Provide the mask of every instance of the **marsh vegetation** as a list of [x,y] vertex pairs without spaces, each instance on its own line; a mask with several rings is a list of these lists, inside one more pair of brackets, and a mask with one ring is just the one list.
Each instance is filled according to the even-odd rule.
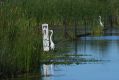
[[[60,53],[63,51],[61,47],[63,44],[60,44],[61,42],[59,42],[64,40],[64,36],[63,36],[65,32],[64,27],[67,26],[67,29],[70,28],[67,32],[70,36],[71,38],[75,36],[74,30],[75,32],[74,25],[75,27],[76,25],[79,30],[84,30],[89,29],[95,33],[93,34],[98,34],[98,33],[103,30],[99,28],[98,18],[99,14],[101,16],[105,26],[108,27],[117,27],[119,24],[119,0],[34,0],[0,0],[0,77],[11,75],[19,74],[28,72],[32,72],[34,67],[38,67],[43,58],[44,59],[48,60],[46,59],[52,58],[52,56],[44,53],[42,50],[42,39],[41,24],[44,23],[48,23],[52,29],[57,30],[60,28],[59,30],[63,30],[64,32],[60,31],[54,32],[56,33],[55,38],[54,37],[56,43],[61,45],[56,48],[59,50],[52,52],[52,51],[49,53],[56,53],[54,52]],[[77,23],[75,26],[75,22]]]

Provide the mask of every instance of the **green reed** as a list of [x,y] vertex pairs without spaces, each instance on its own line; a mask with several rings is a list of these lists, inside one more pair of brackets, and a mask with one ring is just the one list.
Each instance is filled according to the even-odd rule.
[[[66,18],[68,26],[69,25],[72,24],[72,21],[77,20],[78,22],[78,24],[83,25],[84,23],[84,21],[88,21],[90,23],[95,24],[95,19],[100,15],[103,17],[112,15],[117,16],[118,20],[117,22],[119,23],[119,17],[118,19],[119,11],[119,1],[117,0],[34,0],[36,1],[32,0],[3,0],[1,1],[0,2],[0,75],[8,73],[9,74],[27,72],[32,71],[32,67],[37,67],[40,62],[40,56],[43,52],[42,51],[42,42],[41,25],[42,23],[46,23],[51,24],[51,23],[56,24],[63,24],[63,22]],[[70,33],[73,35],[71,31],[67,32]],[[41,60],[43,58],[42,56]]]

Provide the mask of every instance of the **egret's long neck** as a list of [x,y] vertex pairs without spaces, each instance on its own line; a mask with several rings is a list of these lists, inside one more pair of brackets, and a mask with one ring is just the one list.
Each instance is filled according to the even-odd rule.
[[51,32],[50,38],[50,42],[53,42],[52,39],[53,32]]
[[101,24],[102,23],[101,18],[100,16],[99,20]]

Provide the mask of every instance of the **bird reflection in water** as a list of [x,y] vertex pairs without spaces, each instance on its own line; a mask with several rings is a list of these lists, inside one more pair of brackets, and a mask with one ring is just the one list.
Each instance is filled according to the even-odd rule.
[[42,67],[42,75],[45,76],[51,76],[55,73],[54,72],[53,66],[54,68],[53,64],[43,64]]

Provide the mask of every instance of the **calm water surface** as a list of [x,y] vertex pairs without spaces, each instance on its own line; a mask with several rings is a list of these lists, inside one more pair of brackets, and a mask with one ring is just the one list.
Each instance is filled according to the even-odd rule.
[[[57,71],[57,70],[53,73],[56,73],[52,78],[51,80],[119,80],[119,36],[101,36],[97,37],[87,37],[81,38],[81,40],[76,41],[78,42],[73,42],[71,47],[71,53],[80,54],[88,54],[93,56],[90,56],[96,59],[103,60],[108,60],[108,62],[104,62],[96,64],[95,63],[90,64],[86,63],[88,64],[80,64],[78,65],[74,64],[69,66],[62,65],[60,65],[57,67],[61,70]],[[46,80],[48,79],[43,79]]]
[[91,36],[93,37],[83,37],[75,42],[71,42],[70,45],[70,49],[71,51],[67,53],[82,54],[91,55],[90,57],[95,59],[102,60],[106,60],[106,62],[96,63],[78,64],[80,65],[75,64],[69,65],[54,65],[53,68],[53,75],[51,76],[43,77],[42,75],[42,78],[19,79],[20,80],[119,80],[119,36],[101,36],[97,37]]

